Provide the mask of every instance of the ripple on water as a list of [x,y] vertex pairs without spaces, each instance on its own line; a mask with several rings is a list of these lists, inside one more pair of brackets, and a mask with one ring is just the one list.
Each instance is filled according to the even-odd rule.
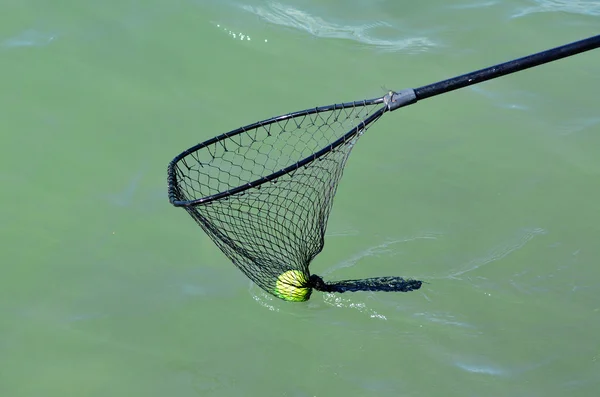
[[479,1],[466,3],[456,4],[451,4],[446,7],[448,8],[461,10],[466,9],[484,8],[488,7],[493,6],[499,3],[499,1],[498,0],[495,0],[491,1]]
[[38,47],[48,45],[56,39],[56,35],[48,33],[41,32],[31,29],[22,32],[12,37],[7,38],[1,42],[1,47],[8,48],[31,47]]
[[437,313],[424,312],[420,313],[415,313],[415,317],[421,318],[432,323],[443,325],[447,325],[461,328],[466,329],[475,329],[475,326],[466,322],[460,320],[457,315],[449,313]]
[[492,362],[489,358],[482,356],[468,355],[464,355],[451,355],[450,359],[452,363],[452,365],[466,372],[474,374],[493,376],[513,377],[541,367],[554,360],[550,358],[546,359],[540,362],[520,364],[515,365],[507,364],[503,365]]
[[512,18],[517,18],[537,13],[552,12],[556,12],[578,14],[593,16],[600,16],[600,2],[596,0],[584,1],[586,0],[534,0],[533,2],[535,5],[527,7],[521,8],[514,14],[513,13]]
[[586,131],[600,124],[600,117],[592,116],[590,117],[576,118],[570,119],[559,124],[555,127],[558,132],[558,135],[567,135],[576,134],[581,132]]
[[389,51],[423,52],[438,45],[430,39],[419,35],[389,39],[379,37],[374,33],[374,29],[383,28],[393,31],[393,26],[388,23],[381,21],[360,25],[344,24],[335,23],[293,7],[271,2],[264,6],[258,6],[242,5],[243,9],[256,15],[268,22],[277,25],[288,27],[306,32],[314,36],[322,38],[343,39],[350,40],[376,48],[380,50]]
[[492,101],[495,106],[502,108],[514,110],[528,110],[531,108],[526,104],[533,99],[537,99],[534,94],[524,91],[516,91],[509,93],[499,93],[477,86],[472,86],[468,88],[473,92],[482,96]]
[[547,233],[543,228],[526,228],[518,231],[514,236],[492,248],[481,256],[474,258],[463,265],[453,270],[441,278],[457,278],[462,275],[494,262],[498,261],[506,257],[512,253],[522,248],[530,241],[538,235],[543,235]]
[[408,237],[401,238],[389,239],[379,244],[364,249],[322,272],[322,276],[327,276],[340,269],[352,267],[365,258],[377,256],[384,254],[393,254],[394,250],[393,246],[399,244],[412,242],[418,240],[435,240],[441,236],[441,233],[437,232],[425,232],[420,234]]

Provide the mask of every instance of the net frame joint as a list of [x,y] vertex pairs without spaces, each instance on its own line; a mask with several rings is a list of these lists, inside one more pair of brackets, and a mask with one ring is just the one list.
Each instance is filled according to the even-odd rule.
[[417,101],[417,97],[414,89],[410,88],[409,89],[405,89],[398,92],[391,91],[384,97],[384,101],[389,111],[393,111],[401,107],[413,104]]

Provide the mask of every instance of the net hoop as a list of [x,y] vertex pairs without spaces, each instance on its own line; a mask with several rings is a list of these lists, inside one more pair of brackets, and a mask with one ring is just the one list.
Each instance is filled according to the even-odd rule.
[[202,205],[234,195],[276,179],[282,176],[300,168],[330,152],[353,138],[390,109],[386,105],[372,113],[356,126],[336,140],[322,149],[284,168],[258,179],[218,193],[191,200],[182,200],[177,181],[177,164],[191,154],[216,143],[246,132],[275,123],[315,114],[349,108],[354,108],[380,104],[384,104],[386,100],[385,96],[373,99],[336,104],[312,108],[274,117],[238,128],[205,141],[186,150],[175,157],[168,165],[167,176],[169,202],[176,207],[190,207]]

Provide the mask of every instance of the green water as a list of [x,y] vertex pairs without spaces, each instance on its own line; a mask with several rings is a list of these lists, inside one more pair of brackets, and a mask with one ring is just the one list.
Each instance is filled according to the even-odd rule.
[[270,116],[314,106],[381,96],[389,89],[415,87],[600,33],[600,2],[596,1],[330,1],[245,2],[225,1],[6,1],[0,13],[1,232],[0,309],[0,396],[46,396],[596,396],[600,383],[600,210],[600,109],[600,49],[431,99],[386,115],[361,138],[347,165],[328,226],[325,248],[310,269],[330,280],[392,275],[420,278],[428,283],[413,293],[314,294],[308,303],[294,304],[276,300],[248,282],[186,214],[167,203],[165,166],[178,152],[215,135]]

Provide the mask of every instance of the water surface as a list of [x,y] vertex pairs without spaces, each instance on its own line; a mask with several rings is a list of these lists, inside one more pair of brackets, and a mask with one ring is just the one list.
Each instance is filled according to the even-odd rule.
[[598,109],[600,50],[437,97],[384,116],[361,138],[348,161],[329,223],[325,248],[310,269],[330,280],[401,274],[428,282],[414,293],[314,294],[308,303],[292,304],[273,299],[251,283],[233,266],[183,210],[171,207],[166,196],[166,164],[179,152],[210,137],[271,116],[315,106],[379,96],[389,89],[416,87],[599,33],[599,1],[362,1],[111,1],[95,2],[8,1],[0,15],[0,117],[2,121],[0,218],[3,256],[0,283],[0,393],[4,396],[400,396],[596,396],[600,377],[600,271],[598,266],[600,229],[600,113]]

